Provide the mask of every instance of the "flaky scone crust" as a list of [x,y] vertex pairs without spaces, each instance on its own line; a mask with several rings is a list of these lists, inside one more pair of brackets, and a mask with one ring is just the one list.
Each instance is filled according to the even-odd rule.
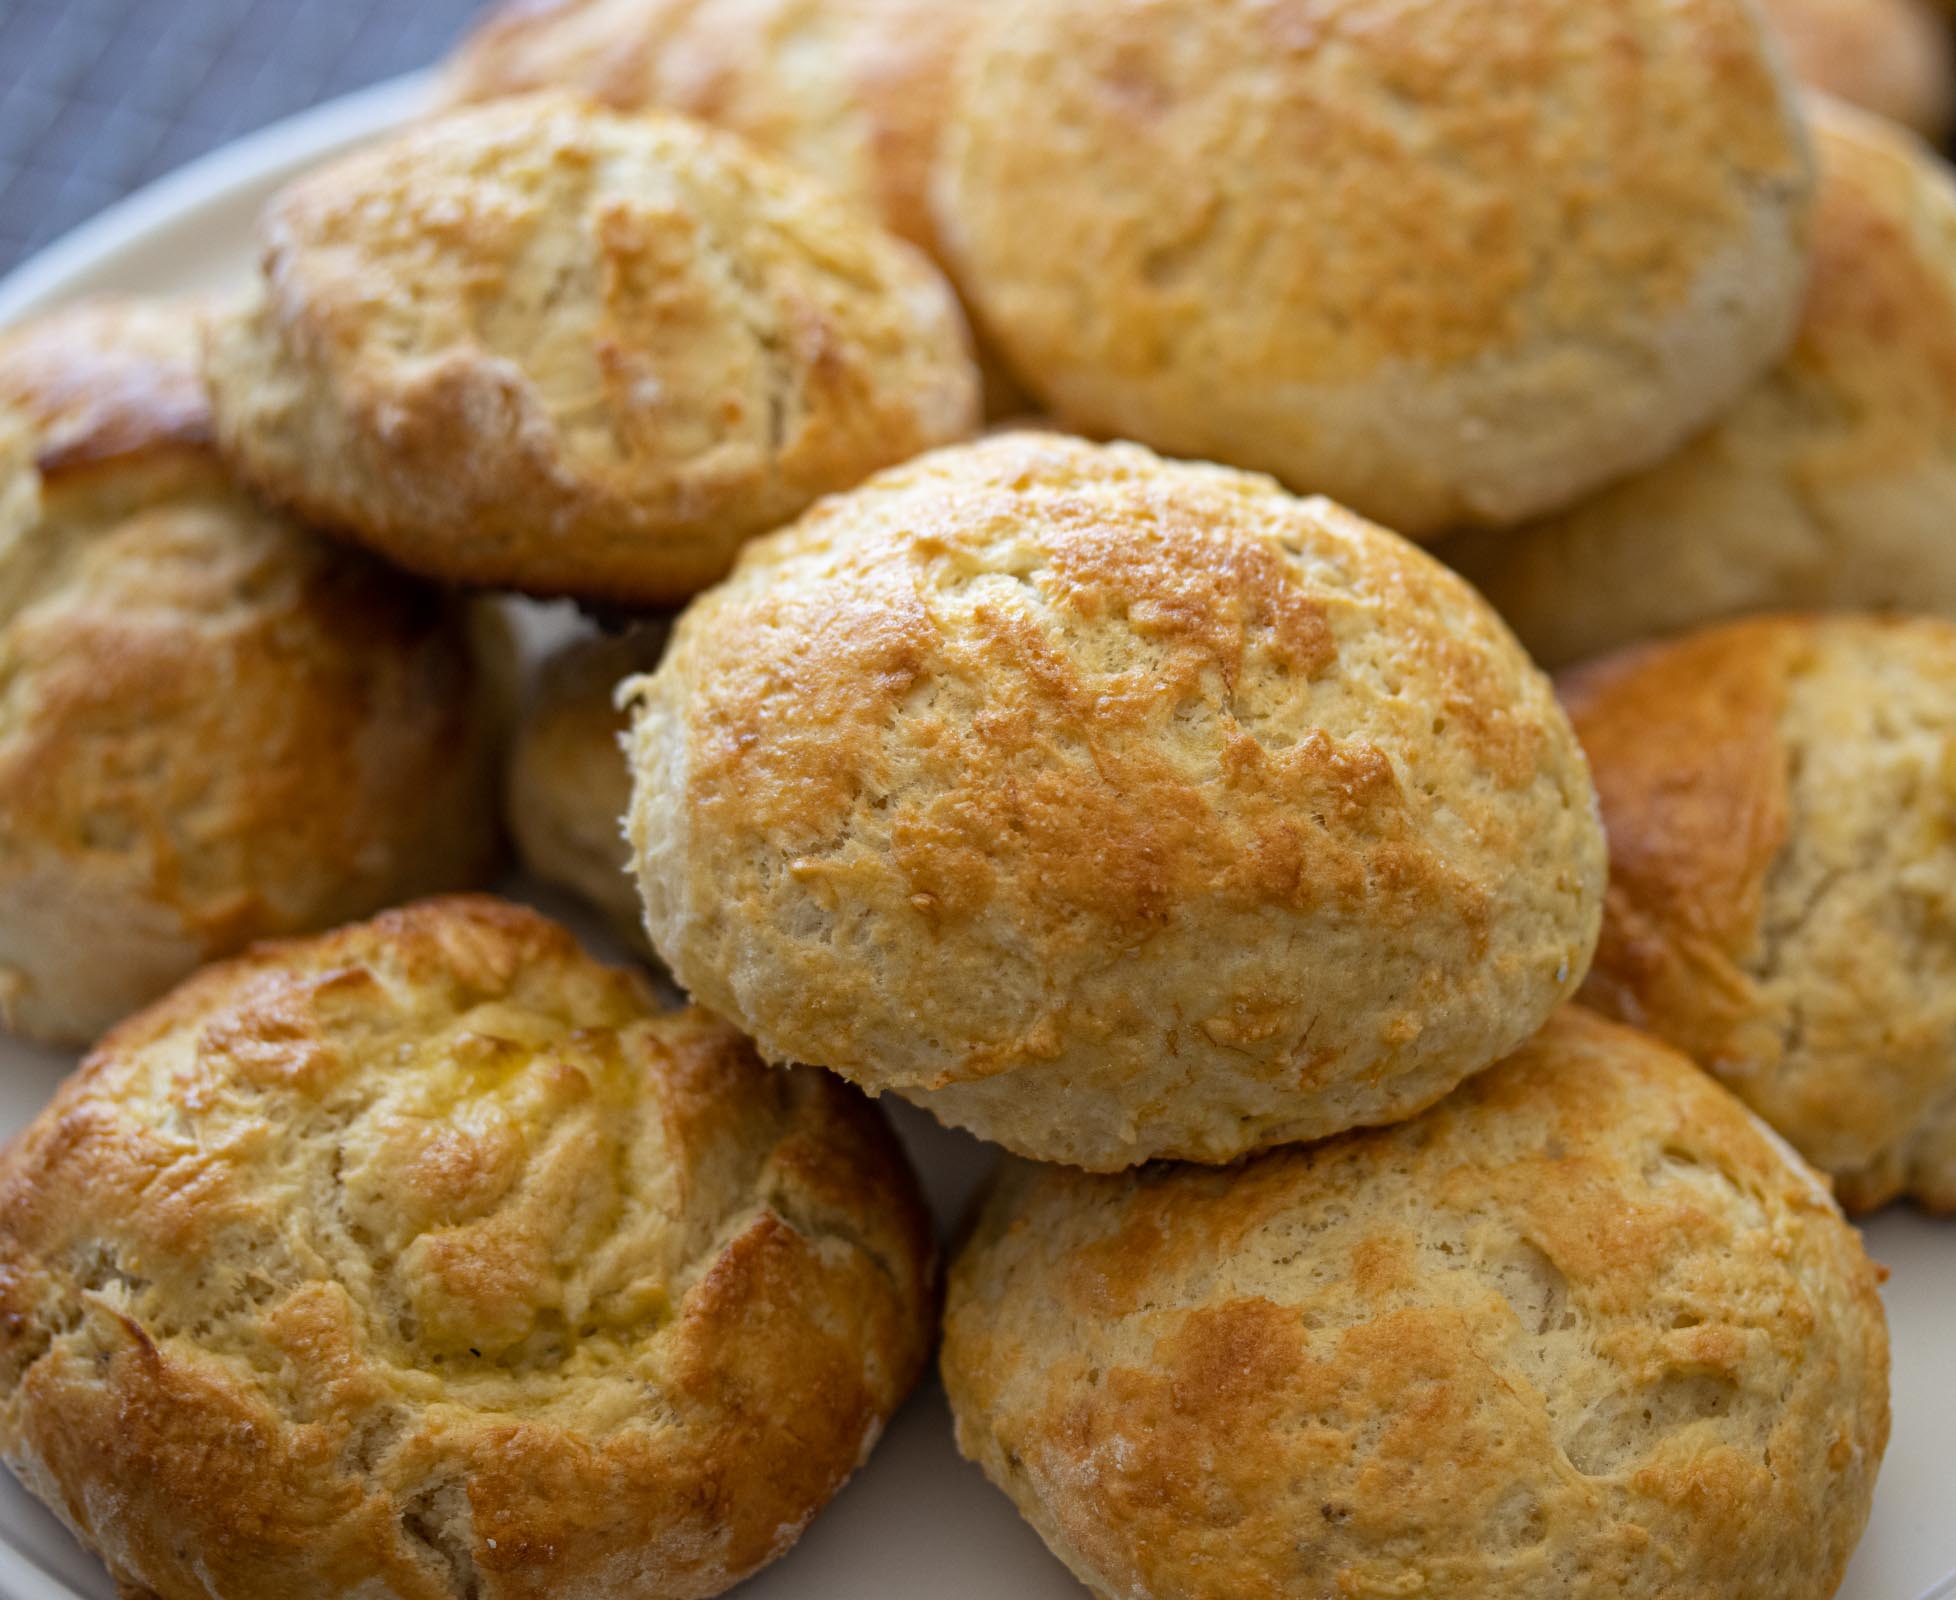
[[12,411],[24,445],[0,524],[0,1017],[16,1032],[83,1044],[205,961],[260,937],[319,929],[421,893],[471,887],[495,868],[501,839],[494,794],[501,721],[465,606],[362,555],[317,539],[248,499],[208,454],[210,419],[197,375],[195,310],[182,304],[106,302],[54,314],[0,338],[0,410]]
[[1956,704],[1956,622],[1838,617],[1764,617],[1625,652],[1563,678],[1560,688],[1591,760],[1610,841],[1611,875],[1601,942],[1584,998],[1669,1040],[1714,1072],[1832,1178],[1846,1204],[1863,1211],[1905,1194],[1936,1210],[1956,1210]]
[[962,1448],[1006,1491],[1059,1557],[1103,1600],[1314,1600],[1334,1596],[1440,1595],[1526,1600],[1827,1600],[1865,1523],[1889,1424],[1887,1337],[1874,1269],[1813,1174],[1717,1085],[1655,1042],[1571,1009],[1522,1050],[1414,1121],[1321,1144],[1273,1151],[1226,1171],[1156,1165],[1113,1178],[1014,1163],[990,1195],[950,1276],[942,1366]]
[[1821,172],[1812,272],[1798,336],[1786,356],[1710,429],[1660,465],[1527,528],[1451,541],[1438,552],[1483,590],[1543,664],[1558,667],[1645,639],[1750,613],[1786,609],[1900,608],[1956,614],[1956,182],[1945,163],[1908,134],[1816,96],[1810,102]]
[[888,1130],[854,1092],[824,1074],[766,1070],[733,1029],[697,1011],[657,1015],[639,978],[592,963],[554,923],[500,901],[431,901],[313,940],[268,946],[205,972],[111,1035],[0,1161],[0,1443],[10,1467],[106,1561],[125,1594],[168,1600],[326,1600],[380,1592],[401,1600],[633,1600],[714,1595],[781,1552],[863,1457],[919,1370],[929,1342],[928,1237],[920,1197]]
[[1507,526],[1661,458],[1715,416],[1786,346],[1798,309],[1811,172],[1795,103],[1752,0],[1325,0],[1303,7],[1252,0],[998,0],[963,52],[934,195],[942,240],[978,320],[1034,395],[1069,427],[1273,473],[1298,492],[1322,493],[1416,538],[1465,524]]
[[616,693],[625,680],[654,668],[663,652],[669,629],[665,618],[638,623],[624,632],[573,639],[542,662],[512,741],[506,785],[506,811],[522,864],[537,879],[572,892],[601,912],[612,930],[643,956],[651,952],[624,825],[633,786],[622,742],[630,724]]
[[431,120],[302,178],[275,198],[262,221],[264,290],[255,307],[216,325],[206,361],[223,453],[262,492],[434,578],[629,604],[679,601],[724,574],[741,542],[883,466],[974,431],[979,391],[962,316],[948,286],[927,260],[811,181],[727,136],[675,116],[620,116],[565,94],[509,100]]
[[1595,937],[1605,862],[1582,757],[1546,684],[1473,591],[1412,546],[1322,501],[1296,501],[1267,479],[1049,435],[1008,433],[896,468],[753,546],[732,579],[690,607],[658,672],[634,685],[632,833],[653,944],[693,996],[738,1022],[770,1058],[821,1064],[1033,1157],[1111,1168],[1160,1155],[1226,1161],[1250,1148],[1410,1114],[1519,1043],[1579,984]]

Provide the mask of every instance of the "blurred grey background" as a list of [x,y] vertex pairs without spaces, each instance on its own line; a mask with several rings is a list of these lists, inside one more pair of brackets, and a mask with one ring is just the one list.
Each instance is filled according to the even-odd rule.
[[0,273],[136,187],[233,138],[315,103],[432,62],[444,52],[475,11],[480,0],[0,0]]

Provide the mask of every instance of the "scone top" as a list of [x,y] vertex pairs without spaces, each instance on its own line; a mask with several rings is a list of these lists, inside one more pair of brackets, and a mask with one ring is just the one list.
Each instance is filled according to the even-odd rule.
[[885,474],[754,546],[732,578],[689,610],[659,671],[636,685],[634,839],[653,943],[692,994],[741,1023],[770,1057],[826,1065],[1027,1153],[1102,1167],[1166,1155],[1225,1161],[1251,1147],[1408,1114],[1525,1037],[1585,971],[1601,902],[1602,845],[1584,764],[1544,682],[1473,591],[1406,543],[1322,501],[1296,501],[1264,478],[1027,433],[940,452]]
[[857,1465],[922,1366],[931,1326],[929,1233],[920,1198],[891,1136],[861,1098],[825,1074],[767,1072],[731,1028],[698,1012],[659,1015],[637,976],[597,965],[554,923],[500,901],[426,901],[318,939],[267,946],[207,970],[110,1036],[0,1162],[0,1447],[129,1590],[334,1600],[359,1591],[442,1600],[551,1591],[615,1600],[716,1594],[780,1552]]

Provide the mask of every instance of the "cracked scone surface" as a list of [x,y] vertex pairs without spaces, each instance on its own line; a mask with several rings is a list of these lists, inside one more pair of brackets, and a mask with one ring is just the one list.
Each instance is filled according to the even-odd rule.
[[818,1063],[1030,1156],[1112,1168],[1163,1154],[1219,1162],[1261,1145],[1408,1115],[1523,1040],[1580,981],[1595,940],[1604,870],[1601,834],[1582,756],[1545,681],[1474,592],[1416,548],[1324,501],[1298,501],[1264,478],[1051,435],[1009,433],[898,467],[753,546],[732,578],[689,608],[657,673],[634,683],[632,836],[653,944],[691,995],[742,1025],[770,1059]]
[[1571,1008],[1514,1056],[1410,1123],[1264,1154],[1224,1172],[1156,1164],[1116,1178],[1014,1163],[999,1180],[950,1275],[942,1365],[962,1448],[1007,1493],[1055,1552],[1103,1600],[1313,1600],[1332,1595],[1498,1596],[1519,1600],[1827,1600],[1865,1523],[1889,1424],[1887,1339],[1874,1269],[1816,1178],[1717,1084],[1655,1042]]
[[0,1015],[15,1032],[84,1044],[205,961],[261,937],[320,929],[418,894],[471,887],[496,866],[501,840],[494,803],[501,721],[464,605],[363,555],[314,537],[246,497],[208,452],[211,423],[196,369],[197,311],[187,304],[107,301],[58,312],[0,337],[0,412],[13,415],[12,490],[0,492],[0,901]]
[[617,690],[628,677],[653,670],[663,652],[669,629],[665,618],[640,623],[621,633],[572,639],[542,663],[513,739],[506,785],[506,811],[522,863],[537,879],[570,890],[602,913],[610,929],[642,955],[651,955],[624,825],[633,783],[623,746],[630,719],[617,702]]
[[934,194],[942,238],[978,320],[1037,398],[1068,427],[1273,473],[1297,491],[1323,493],[1416,538],[1461,525],[1507,525],[1660,458],[1721,411],[1788,341],[1803,277],[1810,166],[1793,99],[1750,0],[1328,0],[1302,7],[1256,0],[1000,0],[966,45]]
[[1611,873],[1601,945],[1584,998],[1669,1039],[1721,1078],[1826,1173],[1850,1208],[1868,1209],[1905,1194],[1937,1210],[1956,1210],[1956,705],[1956,622],[1848,617],[1763,617],[1610,657],[1561,680],[1565,700],[1592,761],[1610,841]]
[[263,493],[438,579],[628,603],[678,601],[724,574],[741,540],[786,521],[817,497],[976,427],[979,386],[961,313],[937,269],[827,190],[726,135],[672,116],[620,116],[566,94],[508,100],[431,120],[296,181],[272,202],[262,223],[264,281],[257,305],[216,327],[205,361],[226,458]]
[[766,1070],[732,1029],[698,1011],[658,1014],[637,977],[593,963],[554,923],[491,899],[428,901],[315,940],[267,946],[202,974],[109,1037],[0,1161],[0,1449],[26,1485],[69,1523],[132,1596],[552,1600],[712,1596],[782,1551],[860,1461],[919,1370],[928,1345],[928,1236],[920,1197],[888,1130],[855,1092],[823,1074]]
[[1797,339],[1788,354],[1716,424],[1661,465],[1527,528],[1454,540],[1440,551],[1494,602],[1539,660],[1554,667],[1645,639],[1755,611],[1868,607],[1956,613],[1956,269],[1956,185],[1946,164],[1913,137],[1818,96],[1811,102],[1821,178],[1814,232],[1813,270]]

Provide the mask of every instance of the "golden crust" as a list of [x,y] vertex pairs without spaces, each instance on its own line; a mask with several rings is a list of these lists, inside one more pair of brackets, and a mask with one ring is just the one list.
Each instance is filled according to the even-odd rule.
[[803,178],[721,135],[673,117],[616,115],[564,95],[515,99],[433,120],[299,180],[274,201],[264,220],[266,289],[254,309],[218,325],[206,357],[222,447],[234,468],[263,492],[431,577],[632,604],[680,600],[724,574],[741,542],[886,464],[973,431],[978,385],[957,303],[930,263]]
[[1719,423],[1660,466],[1526,529],[1453,541],[1440,553],[1486,592],[1541,661],[1557,666],[1657,635],[1764,609],[1896,608],[1956,611],[1956,181],[1942,161],[1905,133],[1817,97],[1813,106],[1822,177],[1814,236],[1814,266],[1799,335],[1785,358]]
[[304,1600],[383,1592],[410,1600],[711,1596],[780,1553],[856,1466],[921,1367],[930,1335],[928,1236],[919,1194],[886,1127],[851,1091],[820,1073],[766,1071],[734,1031],[700,1012],[657,1015],[640,980],[588,960],[564,931],[533,913],[484,898],[428,902],[313,940],[264,947],[204,973],[110,1036],[0,1163],[0,1444],[25,1483],[63,1517],[129,1592],[176,1600],[216,1593]]
[[622,111],[657,107],[724,127],[814,175],[879,218],[899,237],[935,252],[927,201],[929,173],[955,55],[980,5],[936,0],[505,0],[464,40],[447,70],[445,96],[460,103],[550,88],[576,88]]
[[1673,643],[1630,650],[1568,676],[1562,690],[1591,761],[1611,842],[1611,874],[1602,939],[1584,998],[1673,1042],[1715,1073],[1833,1179],[1848,1206],[1867,1210],[1905,1193],[1934,1209],[1956,1209],[1956,803],[1956,716],[1947,688],[1956,678],[1956,623],[1842,618],[1765,618],[1712,628]]
[[101,299],[45,316],[0,333],[0,404],[26,420],[34,435],[34,465],[43,477],[179,447],[199,452],[212,441],[209,405],[196,365],[202,308],[185,303]]
[[1931,0],[1765,0],[1764,11],[1780,34],[1794,72],[1803,82],[1937,140],[1948,131],[1956,89],[1956,68],[1947,27]]
[[1810,167],[1796,109],[1751,0],[1329,0],[1302,9],[1242,0],[1002,0],[964,51],[934,199],[958,281],[1023,382],[1062,420],[1085,431],[1271,472],[1301,492],[1321,492],[1414,537],[1465,524],[1507,525],[1659,459],[1724,409],[1790,338],[1803,274]]
[[1165,1154],[1218,1162],[1264,1144],[1410,1114],[1526,1037],[1581,979],[1595,935],[1605,863],[1583,761],[1544,681],[1473,593],[1416,549],[1323,501],[1297,502],[1266,479],[1053,436],[1024,433],[942,451],[884,474],[751,547],[732,579],[690,607],[658,672],[635,683],[633,839],[653,944],[692,995],[739,1022],[769,1058],[822,1064],[1031,1156],[1110,1168]]
[[83,1043],[206,960],[260,937],[324,927],[418,893],[470,886],[495,868],[501,835],[492,794],[500,723],[464,607],[359,555],[319,541],[247,500],[201,446],[190,313],[168,305],[105,304],[51,316],[0,343],[0,392],[22,423],[42,474],[22,466],[11,514],[0,514],[0,856],[0,1015],[16,1032]]
[[1888,1428],[1888,1347],[1875,1270],[1814,1177],[1736,1102],[1678,1057],[1639,1036],[1570,1009],[1510,1059],[1409,1124],[1271,1152],[1224,1173],[1158,1165],[1113,1178],[1014,1164],[990,1196],[950,1277],[942,1365],[961,1444],[1095,1594],[1127,1600],[1303,1600],[1328,1595],[1499,1595],[1505,1600],[1823,1600],[1833,1594],[1865,1521]]
[[621,633],[574,639],[543,662],[512,743],[506,786],[507,815],[523,866],[540,881],[567,889],[601,911],[612,930],[643,956],[652,955],[623,824],[631,799],[631,773],[621,746],[630,720],[617,701],[617,689],[628,677],[653,670],[664,651],[669,627],[664,618],[638,624]]

